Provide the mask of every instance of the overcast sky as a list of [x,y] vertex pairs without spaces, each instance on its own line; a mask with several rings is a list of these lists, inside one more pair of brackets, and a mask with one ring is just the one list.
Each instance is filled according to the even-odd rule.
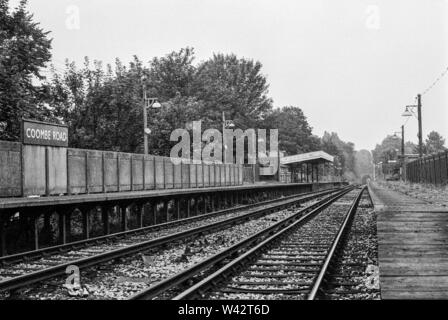
[[[128,63],[134,54],[146,61],[186,46],[194,46],[198,62],[211,56],[213,52],[231,53],[260,61],[270,84],[269,93],[276,107],[291,105],[302,107],[316,135],[320,136],[326,131],[336,131],[343,140],[355,142],[356,149],[371,149],[387,135],[399,130],[405,119],[401,115],[406,104],[413,104],[416,95],[423,92],[448,66],[448,0],[386,0],[382,1],[346,0],[289,0],[120,0],[30,0],[29,8],[44,29],[49,30],[53,39],[53,61],[60,70],[66,58],[81,63],[84,56],[112,63],[116,56]],[[432,130],[438,131],[448,139],[448,74],[436,86],[423,96],[423,130],[424,138]],[[417,142],[417,120],[411,117],[405,127],[407,139]]]

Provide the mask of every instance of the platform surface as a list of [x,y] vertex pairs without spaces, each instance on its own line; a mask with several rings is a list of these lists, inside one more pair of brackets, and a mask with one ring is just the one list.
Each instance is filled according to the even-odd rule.
[[[134,199],[144,199],[154,197],[168,197],[176,195],[180,196],[194,194],[206,194],[220,192],[227,192],[250,191],[258,189],[279,188],[287,188],[297,186],[306,186],[313,187],[313,183],[265,183],[247,184],[231,186],[210,186],[193,188],[171,189],[156,189],[141,191],[126,191],[120,192],[98,193],[72,195],[68,195],[41,197],[26,197],[0,198],[0,214],[2,209],[14,209],[44,206],[66,205],[82,203],[88,203],[125,200]],[[322,182],[318,185],[331,185],[339,182]]]
[[374,183],[369,183],[369,189],[377,214],[378,256],[380,273],[381,299],[448,299],[448,210],[442,207],[430,204],[422,200],[415,199],[400,193],[381,188]]

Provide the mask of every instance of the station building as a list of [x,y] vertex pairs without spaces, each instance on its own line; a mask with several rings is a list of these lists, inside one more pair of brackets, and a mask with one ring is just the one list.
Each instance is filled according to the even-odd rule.
[[276,173],[273,167],[264,166],[260,165],[259,170],[259,177],[261,181],[277,181],[285,183],[316,182],[334,181],[338,179],[335,169],[333,165],[334,160],[333,156],[321,150],[319,151],[311,152],[287,156],[285,156],[280,152],[279,157],[281,162],[275,161],[273,162],[279,164],[279,169]]

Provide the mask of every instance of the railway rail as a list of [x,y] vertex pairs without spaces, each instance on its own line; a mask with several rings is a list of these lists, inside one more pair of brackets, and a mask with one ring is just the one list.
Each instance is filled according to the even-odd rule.
[[[43,248],[36,250],[29,251],[13,254],[0,257],[0,266],[7,266],[13,263],[25,262],[46,257],[53,254],[57,254],[74,250],[79,250],[86,247],[99,244],[122,239],[127,237],[136,236],[147,233],[154,232],[173,227],[177,227],[195,222],[206,222],[208,219],[236,213],[262,206],[272,204],[290,199],[294,199],[298,197],[314,195],[325,195],[337,189],[337,188],[322,191],[302,193],[264,201],[252,204],[242,205],[215,211],[209,213],[158,224],[129,230],[72,242]],[[312,198],[304,198],[306,200]]]
[[[270,242],[296,226],[301,225],[315,216],[343,196],[353,190],[353,187],[348,187],[333,195],[298,211],[293,215],[288,217],[248,238],[243,240],[228,248],[197,264],[134,295],[129,299],[150,300],[148,299],[187,298],[201,296],[205,288],[209,289],[217,284],[220,277],[228,277],[227,270],[233,270],[233,266],[239,267],[239,261],[243,260],[247,257],[251,257],[253,252],[258,252],[266,241]],[[182,293],[178,292],[184,283],[194,283],[198,283]],[[213,273],[213,267],[225,264],[224,267]],[[229,259],[230,263],[226,264]]]
[[344,242],[343,246],[332,263],[332,267],[327,274],[326,282],[324,288],[321,292],[319,297],[322,299],[337,300],[367,300],[380,299],[379,273],[378,260],[378,247],[376,235],[376,216],[373,212],[373,204],[370,198],[370,194],[366,190],[361,197],[356,214],[353,219],[350,230]]
[[[291,196],[285,198],[266,201],[256,204],[243,206],[163,224],[100,237],[59,246],[39,250],[39,252],[30,252],[3,257],[0,261],[7,267],[0,270],[0,274],[3,278],[0,282],[0,291],[16,290],[44,280],[64,274],[68,265],[75,265],[82,269],[141,252],[183,239],[200,235],[249,220],[284,208],[336,192],[334,189],[321,192]],[[214,221],[190,228],[186,230],[174,232],[169,228],[183,226],[190,223],[217,217],[223,217],[218,221]],[[166,230],[164,235],[144,240],[145,235],[157,230]],[[116,241],[114,249],[105,250],[104,244],[110,245],[109,241]],[[21,265],[23,261],[27,262],[27,268],[23,269]],[[33,264],[29,265],[30,260]]]
[[[192,287],[176,295],[173,300],[205,297],[205,292],[216,287],[219,283],[227,280],[227,284],[217,291],[209,293],[208,298],[231,298],[232,296],[258,298],[279,296],[283,298],[299,298],[312,300],[318,297],[330,266],[336,257],[336,253],[349,229],[352,220],[365,187],[357,193],[347,211],[348,204],[342,204],[340,209],[337,201],[327,208],[319,208],[308,214],[289,226],[279,231],[239,257],[228,263],[218,270]],[[346,201],[354,196],[350,194],[343,196],[341,201]],[[341,214],[341,209],[345,210],[346,214]]]

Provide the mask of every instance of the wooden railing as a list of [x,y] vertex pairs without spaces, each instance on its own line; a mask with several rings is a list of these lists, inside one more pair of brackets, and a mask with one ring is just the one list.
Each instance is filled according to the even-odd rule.
[[444,151],[439,153],[423,157],[423,158],[410,162],[406,164],[406,180],[411,182],[420,183],[424,183],[440,185],[448,183],[448,151]]

